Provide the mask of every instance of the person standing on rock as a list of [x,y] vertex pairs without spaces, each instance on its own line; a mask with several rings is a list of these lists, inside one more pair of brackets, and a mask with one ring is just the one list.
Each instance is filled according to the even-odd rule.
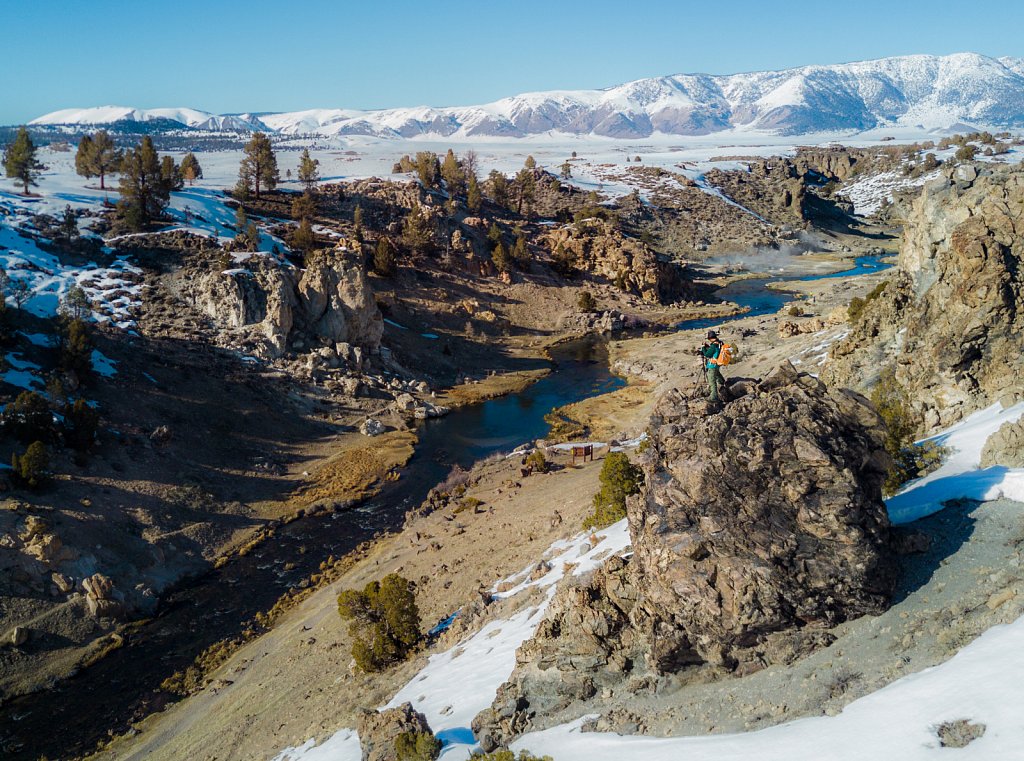
[[709,330],[700,352],[703,358],[705,373],[709,388],[709,401],[715,404],[721,404],[719,389],[724,382],[724,378],[721,373],[719,360],[723,350],[723,343],[718,337],[714,330]]

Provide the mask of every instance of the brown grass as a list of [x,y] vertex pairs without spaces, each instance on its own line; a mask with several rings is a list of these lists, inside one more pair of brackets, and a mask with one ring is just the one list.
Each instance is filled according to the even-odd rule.
[[479,382],[461,385],[452,388],[439,397],[439,403],[447,406],[456,407],[482,402],[494,398],[514,393],[518,393],[550,372],[547,368],[533,370],[521,371],[492,375]]
[[344,446],[316,471],[307,482],[294,493],[290,501],[290,507],[307,506],[316,502],[362,500],[375,491],[412,457],[417,436],[409,431],[392,431],[371,439],[359,438],[351,444]]

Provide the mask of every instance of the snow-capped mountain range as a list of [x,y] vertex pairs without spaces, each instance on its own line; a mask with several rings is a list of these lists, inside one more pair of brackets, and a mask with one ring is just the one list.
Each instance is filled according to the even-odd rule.
[[607,89],[550,91],[517,95],[479,106],[394,108],[381,110],[319,109],[282,113],[216,114],[189,108],[139,109],[115,106],[60,110],[35,119],[31,124],[108,124],[123,120],[138,121],[169,120],[197,130],[267,131],[290,135],[311,134],[327,136],[365,135],[386,138],[523,137],[546,134],[588,135],[632,139],[657,135],[703,135],[730,130],[747,130],[792,135],[820,132],[859,131],[891,126],[943,129],[960,123],[992,127],[1024,127],[1024,58],[992,58],[971,52],[943,56],[915,55],[833,65],[814,65],[785,70],[724,75],[686,74],[638,80]]

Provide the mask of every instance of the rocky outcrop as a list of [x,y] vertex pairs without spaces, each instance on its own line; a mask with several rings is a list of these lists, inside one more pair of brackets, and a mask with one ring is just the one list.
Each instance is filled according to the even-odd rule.
[[982,468],[997,466],[1017,468],[1024,468],[1024,416],[1015,421],[1005,423],[994,433],[987,440],[982,450],[980,462]]
[[303,323],[306,331],[325,340],[332,345],[339,342],[353,344],[375,350],[379,345],[383,330],[383,319],[374,299],[363,264],[355,257],[336,250],[316,252],[310,259],[297,287],[303,312]]
[[336,351],[337,345],[345,345],[345,355],[351,355],[354,350],[373,352],[378,348],[383,331],[383,322],[364,268],[356,255],[345,248],[314,253],[304,271],[281,263],[273,257],[255,254],[231,269],[205,271],[185,281],[184,288],[195,307],[231,332],[238,334],[254,353],[270,358],[279,358],[298,337],[304,346],[324,344]]
[[609,559],[594,575],[559,591],[536,635],[517,651],[517,665],[509,681],[500,688],[493,706],[477,716],[472,727],[486,750],[571,708],[586,711],[585,702],[597,694],[627,690],[693,666],[745,673],[772,663],[786,663],[834,639],[827,629],[846,619],[886,609],[894,581],[888,521],[880,490],[888,465],[881,420],[862,396],[830,387],[786,363],[768,379],[739,388],[747,393],[713,414],[705,401],[692,401],[673,390],[660,401],[650,423],[650,444],[642,459],[645,486],[627,505],[633,557]]
[[764,657],[757,649],[775,632],[832,625],[847,618],[885,609],[894,575],[887,556],[890,529],[880,490],[888,467],[881,420],[864,399],[843,389],[831,389],[809,374],[799,374],[787,362],[748,394],[728,404],[720,414],[704,415],[704,402],[689,402],[674,392],[661,402],[652,420],[652,443],[644,465],[646,487],[628,507],[640,596],[676,631],[674,637],[660,643],[659,671],[693,659],[729,666]]
[[611,224],[601,219],[593,218],[554,229],[544,236],[543,241],[550,251],[564,250],[572,263],[577,269],[606,279],[652,303],[670,303],[686,298],[691,292],[691,285],[684,280],[677,264],[662,260],[642,242],[625,236]]
[[407,702],[396,708],[388,709],[379,712],[367,710],[362,713],[358,721],[357,730],[362,750],[362,761],[398,761],[396,746],[396,740],[402,733],[432,733],[424,715],[414,710],[411,704]]
[[1024,169],[970,164],[945,169],[942,177],[926,185],[909,210],[897,269],[887,288],[865,306],[847,338],[833,347],[824,378],[829,382],[860,388],[870,387],[883,369],[892,369],[927,429],[932,430],[952,423],[1008,394],[1024,391],[1024,270],[1021,266],[1024,247]]
[[225,328],[252,333],[264,350],[257,352],[268,357],[278,357],[284,353],[294,322],[294,315],[298,302],[295,285],[296,274],[292,268],[283,266],[269,257],[254,255],[241,266],[230,269],[204,272],[191,281],[188,290],[196,307]]
[[804,207],[805,181],[789,159],[774,157],[748,163],[749,172],[712,169],[704,176],[707,182],[720,190],[730,199],[773,223],[803,226],[807,217]]

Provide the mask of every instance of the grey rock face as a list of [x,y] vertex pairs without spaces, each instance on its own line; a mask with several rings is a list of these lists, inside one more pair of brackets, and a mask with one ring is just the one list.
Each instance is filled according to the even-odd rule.
[[359,262],[348,251],[336,250],[314,254],[308,268],[301,272],[267,257],[255,256],[234,270],[205,272],[186,282],[186,290],[195,306],[224,327],[255,338],[262,348],[256,352],[270,358],[281,357],[292,340],[296,346],[325,341],[330,346],[342,343],[355,364],[361,363],[363,351],[377,351],[383,331],[383,321],[374,299],[373,291]]
[[694,417],[690,402],[673,393],[662,400],[652,420],[652,444],[644,465],[646,487],[628,506],[639,595],[676,633],[659,643],[658,670],[670,670],[695,658],[732,668],[774,632],[832,625],[845,619],[886,609],[893,582],[893,569],[888,558],[889,523],[880,492],[888,464],[880,419],[861,397],[841,389],[833,389],[786,363],[749,393],[713,415]]
[[907,219],[898,268],[883,294],[869,302],[852,326],[849,337],[833,347],[823,378],[828,382],[859,388],[871,386],[882,369],[892,368],[929,430],[946,426],[1010,393],[1024,390],[1024,241],[1024,171],[1019,166],[999,167],[978,164],[968,172],[962,167],[948,169],[946,177],[928,184],[913,203]]

